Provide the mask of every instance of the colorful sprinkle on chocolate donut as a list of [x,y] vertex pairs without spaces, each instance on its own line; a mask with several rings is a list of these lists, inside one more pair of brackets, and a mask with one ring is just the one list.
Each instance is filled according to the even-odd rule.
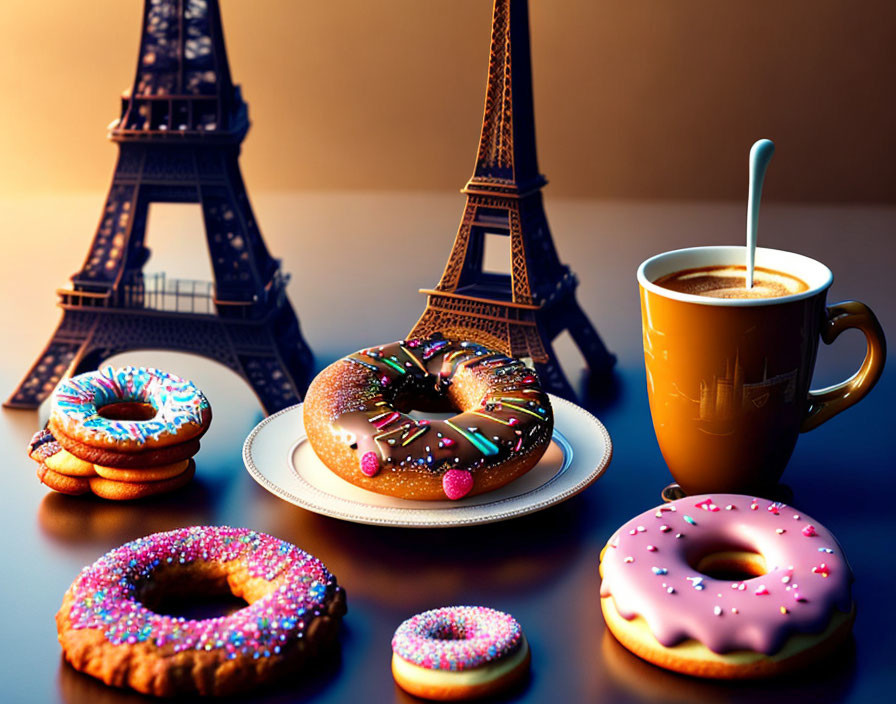
[[442,481],[445,494],[450,500],[457,500],[468,494],[472,488],[473,484],[473,478],[471,473],[465,470],[451,469],[444,474]]
[[369,477],[375,476],[380,470],[379,460],[376,453],[372,452],[367,452],[361,457],[360,469],[362,473]]

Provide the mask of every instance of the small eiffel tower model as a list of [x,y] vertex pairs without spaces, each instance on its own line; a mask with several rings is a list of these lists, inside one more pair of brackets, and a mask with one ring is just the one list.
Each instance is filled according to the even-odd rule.
[[[266,248],[253,214],[238,163],[241,144],[249,128],[248,109],[229,73],[218,0],[146,0],[137,69],[132,88],[123,95],[121,116],[110,128],[110,138],[119,145],[119,158],[99,224],[82,268],[71,277],[72,286],[58,291],[63,316],[48,345],[4,406],[34,409],[45,399],[63,376],[96,369],[105,358],[133,349],[167,349],[203,355],[221,363],[246,378],[268,414],[297,402],[308,381],[313,360],[285,291],[288,278]],[[142,274],[150,252],[144,243],[149,205],[155,202],[197,203],[201,206],[215,283],[173,280]]]
[[[576,277],[558,258],[543,208],[541,189],[546,183],[537,166],[527,0],[495,0],[484,116],[474,174],[462,191],[468,199],[445,271],[434,290],[420,290],[428,296],[427,307],[410,336],[425,336],[436,332],[469,339],[532,362],[545,389],[568,398],[575,396],[557,361],[551,342],[567,329],[595,376],[609,372],[615,361],[575,299]],[[483,270],[486,235],[509,236],[511,262],[509,275]]]

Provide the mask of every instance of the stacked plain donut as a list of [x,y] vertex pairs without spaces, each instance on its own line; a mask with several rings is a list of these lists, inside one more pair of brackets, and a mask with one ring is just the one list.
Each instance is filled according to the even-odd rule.
[[38,476],[43,483],[58,492],[75,495],[91,492],[103,498],[115,500],[137,499],[174,490],[188,483],[196,470],[192,458],[199,449],[199,439],[209,426],[212,412],[206,398],[193,383],[159,370],[129,366],[117,369],[109,367],[63,380],[54,392],[48,427],[34,435],[28,453],[39,464]]

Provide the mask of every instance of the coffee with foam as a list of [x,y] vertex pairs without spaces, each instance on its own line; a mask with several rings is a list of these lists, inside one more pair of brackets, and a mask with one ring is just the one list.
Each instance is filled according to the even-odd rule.
[[797,277],[780,271],[759,267],[755,268],[752,288],[746,288],[746,266],[720,265],[681,270],[661,277],[654,282],[656,285],[681,293],[700,296],[731,299],[761,299],[782,297],[800,293],[808,290],[808,284]]

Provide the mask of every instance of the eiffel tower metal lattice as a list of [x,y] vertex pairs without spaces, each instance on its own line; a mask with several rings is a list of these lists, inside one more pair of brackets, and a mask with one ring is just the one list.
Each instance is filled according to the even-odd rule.
[[[123,94],[121,117],[110,126],[109,138],[119,145],[119,157],[100,222],[82,268],[71,277],[72,286],[58,291],[63,316],[49,343],[5,405],[32,409],[45,399],[64,375],[96,369],[106,357],[132,349],[168,349],[203,355],[221,363],[246,378],[268,413],[298,402],[309,380],[312,358],[285,290],[288,278],[268,252],[252,212],[239,167],[240,146],[249,128],[248,108],[231,79],[217,0],[145,0],[138,64],[133,86]],[[142,272],[150,253],[144,242],[149,206],[155,202],[199,203],[202,211],[215,283],[167,280],[164,275],[148,276]]]
[[[615,361],[575,299],[576,277],[558,258],[543,207],[541,188],[547,183],[537,166],[527,0],[495,0],[484,116],[474,173],[462,191],[468,199],[449,260],[436,289],[420,291],[428,295],[427,307],[410,336],[425,336],[436,332],[468,338],[519,358],[531,358],[544,387],[566,397],[575,396],[555,357],[551,342],[567,329],[595,376],[609,372]],[[486,235],[509,236],[511,262],[509,275],[483,270]]]

